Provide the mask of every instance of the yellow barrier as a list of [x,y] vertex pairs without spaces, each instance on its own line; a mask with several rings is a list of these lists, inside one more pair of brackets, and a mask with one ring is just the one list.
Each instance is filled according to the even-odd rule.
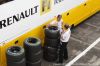
[[[76,26],[77,25],[83,21],[84,20],[91,16],[97,12],[100,11],[100,0],[94,0],[96,1],[92,0],[88,0],[87,2],[80,5],[75,8],[72,9],[62,14],[62,17],[64,21],[64,23],[68,23],[68,24]],[[34,28],[34,29],[30,31],[25,34],[21,35],[20,37],[16,37],[16,39],[14,39],[11,41],[7,43],[2,45],[1,47],[0,45],[0,66],[7,66],[6,63],[6,54],[5,53],[7,52],[5,52],[8,47],[15,45],[23,46],[23,41],[28,37],[35,37],[33,36],[38,37],[42,40],[42,46],[43,44],[44,38],[43,40],[44,36],[43,30],[44,32],[43,26],[46,25],[53,20],[53,19],[49,21],[42,25],[38,26],[36,27],[38,28]]]

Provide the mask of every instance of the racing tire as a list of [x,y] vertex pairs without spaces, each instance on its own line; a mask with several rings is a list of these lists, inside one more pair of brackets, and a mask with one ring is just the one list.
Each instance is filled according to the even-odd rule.
[[60,35],[60,33],[57,26],[51,26],[45,29],[45,37],[47,37],[51,39],[57,39]]
[[58,57],[57,54],[44,53],[43,57],[44,59],[45,60],[49,62],[53,62],[57,60]]
[[26,66],[26,61],[24,57],[21,61],[17,62],[12,62],[8,61],[7,64],[7,66]]
[[34,54],[28,55],[27,56],[26,60],[29,62],[33,63],[38,61],[42,59],[43,54],[42,51],[40,51]]
[[40,51],[41,49],[41,40],[37,38],[34,38],[31,37],[27,38],[24,42],[24,46],[26,54],[27,54],[28,51],[29,54],[32,53],[34,54]]
[[50,46],[45,46],[44,49],[44,53],[56,54],[57,52],[57,48],[49,47]]
[[41,59],[42,54],[41,49],[41,43],[40,39],[36,38],[32,37],[34,38],[30,37],[28,38],[24,41],[24,45],[25,51],[26,61],[32,62],[32,63],[37,61]]
[[26,65],[29,66],[41,66],[41,60],[38,61],[33,63],[29,62],[26,62]]
[[15,62],[20,61],[24,58],[25,58],[25,55],[24,48],[23,48],[19,46],[11,46],[13,47],[9,47],[6,52],[7,61],[11,62]]
[[52,47],[53,47],[57,48],[60,41],[60,38],[54,39],[50,39],[46,37],[45,40],[45,45]]

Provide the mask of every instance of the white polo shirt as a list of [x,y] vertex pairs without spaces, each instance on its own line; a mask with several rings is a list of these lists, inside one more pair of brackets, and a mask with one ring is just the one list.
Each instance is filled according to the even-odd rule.
[[65,32],[61,34],[61,39],[60,37],[61,42],[68,42],[70,38],[71,34],[71,31],[69,27],[68,30]]

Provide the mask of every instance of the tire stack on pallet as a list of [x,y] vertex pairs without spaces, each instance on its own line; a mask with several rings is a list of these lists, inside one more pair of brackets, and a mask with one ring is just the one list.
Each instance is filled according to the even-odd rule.
[[7,66],[26,66],[25,55],[24,48],[23,48],[19,46],[13,46],[9,48],[8,48],[6,53],[7,59]]
[[35,38],[29,37],[31,38],[27,38],[24,43],[25,52],[26,58],[26,66],[41,66],[41,60],[42,56],[41,45],[41,40],[37,38]]
[[46,61],[53,62],[57,60],[58,54],[58,49],[60,38],[60,34],[58,29],[57,26],[51,26],[45,29],[45,43],[44,41],[45,45],[43,51],[43,56]]

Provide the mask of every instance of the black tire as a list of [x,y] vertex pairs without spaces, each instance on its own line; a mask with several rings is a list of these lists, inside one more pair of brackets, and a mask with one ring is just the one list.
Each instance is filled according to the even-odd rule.
[[7,66],[26,66],[26,62],[24,57],[21,61],[17,62],[12,62],[8,61],[7,63]]
[[57,48],[60,41],[60,38],[54,39],[50,39],[46,37],[45,40],[45,45],[52,47],[53,47]]
[[34,38],[31,37],[27,38],[24,42],[24,46],[26,54],[27,54],[27,52],[31,55],[32,52],[34,54],[40,51],[41,49],[41,40],[37,38]]
[[44,53],[56,54],[57,54],[57,48],[49,47],[50,46],[45,46],[44,49]]
[[33,63],[38,61],[42,59],[43,54],[42,51],[40,51],[36,53],[31,55],[27,55],[27,56],[26,60],[29,62]]
[[56,54],[44,53],[43,57],[44,59],[45,60],[49,62],[53,62],[57,60],[58,55]]
[[35,38],[30,37],[26,39],[24,43],[25,53],[26,57],[26,61],[32,62],[32,63],[37,61],[41,59],[42,54],[41,49],[41,43],[40,39],[36,38]]
[[41,60],[38,61],[33,63],[29,62],[26,63],[27,66],[41,66]]
[[57,27],[58,26],[51,26],[45,29],[45,37],[47,37],[51,39],[57,39],[60,35],[60,33]]
[[15,62],[20,61],[24,58],[25,58],[25,55],[24,48],[23,48],[19,46],[13,46],[9,48],[8,48],[6,53],[7,59],[7,61],[11,62]]

